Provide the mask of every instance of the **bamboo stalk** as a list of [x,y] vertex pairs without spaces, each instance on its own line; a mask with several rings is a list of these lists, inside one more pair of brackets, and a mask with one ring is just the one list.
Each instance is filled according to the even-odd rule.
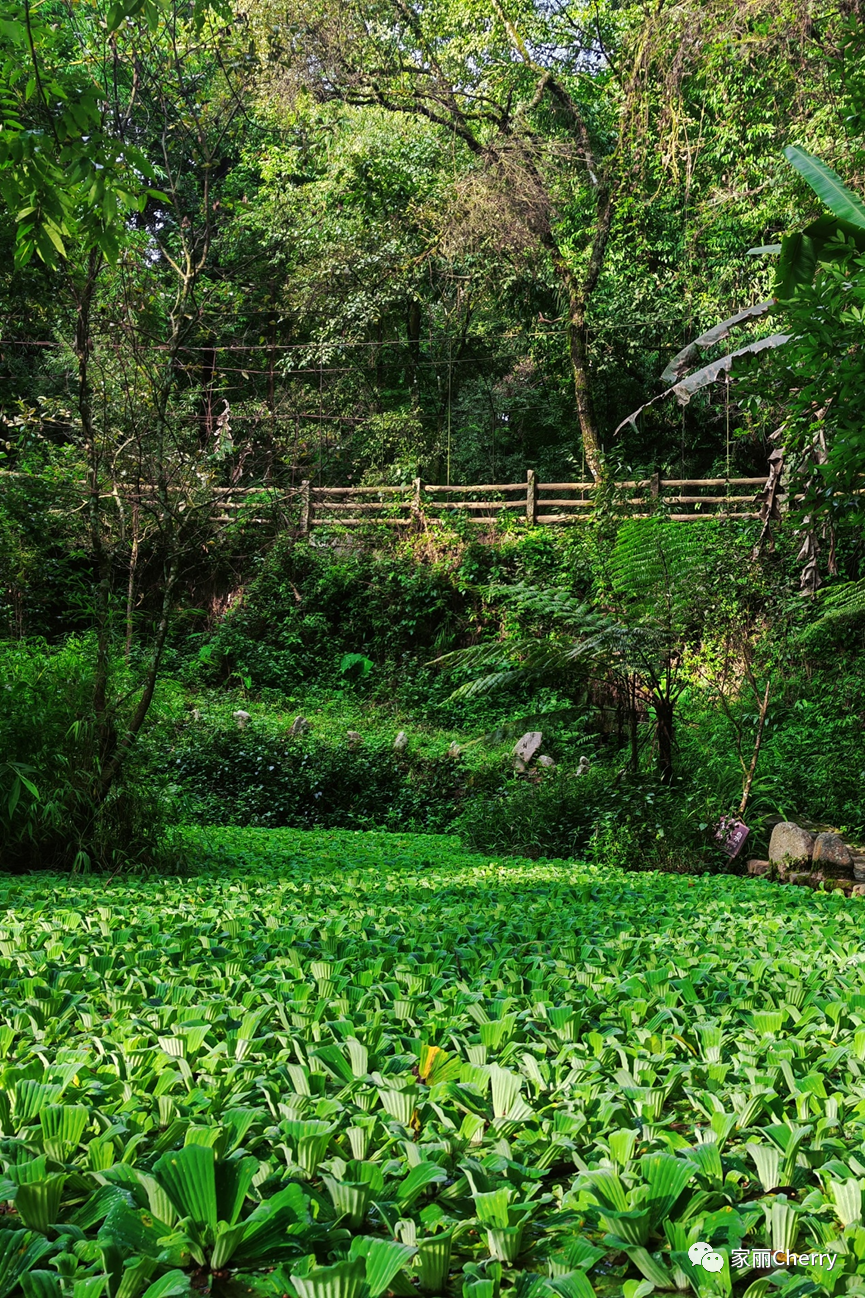
[[481,484],[473,486],[447,486],[426,484],[422,487],[425,493],[439,492],[452,494],[491,491],[510,491],[524,494],[527,486],[523,483],[518,484]]

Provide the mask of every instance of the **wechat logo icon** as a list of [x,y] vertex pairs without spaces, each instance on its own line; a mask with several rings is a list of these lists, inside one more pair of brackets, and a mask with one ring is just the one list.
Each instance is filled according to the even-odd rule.
[[690,1246],[688,1252],[689,1259],[694,1266],[698,1266],[711,1273],[719,1273],[724,1267],[724,1258],[722,1254],[713,1250],[710,1244],[699,1241]]

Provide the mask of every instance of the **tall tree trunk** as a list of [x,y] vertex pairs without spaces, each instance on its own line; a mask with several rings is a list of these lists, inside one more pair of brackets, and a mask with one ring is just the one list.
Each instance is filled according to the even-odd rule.
[[120,742],[116,744],[109,761],[104,765],[100,775],[99,802],[104,801],[117,777],[146,719],[153,697],[169,628],[179,565],[177,555],[173,554],[165,574],[162,603],[150,660],[145,676],[142,692]]
[[130,658],[132,643],[136,585],[137,565],[139,549],[139,503],[138,492],[136,488],[136,497],[133,503],[131,514],[132,533],[131,540],[131,548],[127,584],[125,658],[128,663]]
[[613,217],[613,201],[611,193],[605,183],[598,181],[596,191],[596,218],[589,263],[583,278],[578,277],[551,238],[557,274],[567,295],[567,333],[579,427],[587,466],[596,482],[604,477],[603,453],[593,412],[587,350],[586,313],[591,297],[598,282],[603,265]]
[[637,677],[633,675],[628,678],[628,715],[630,750],[630,769],[635,775],[639,769],[639,749],[637,695]]
[[658,764],[661,781],[666,784],[671,784],[673,777],[674,700],[655,693],[651,702],[656,718],[656,736],[658,755]]
[[418,369],[420,358],[421,317],[421,303],[416,299],[412,299],[408,304],[406,321],[408,349],[408,363],[407,372],[408,384],[413,397],[416,393],[418,384]]
[[101,254],[95,249],[90,249],[84,281],[75,288],[76,313],[75,328],[75,349],[78,370],[77,387],[77,404],[86,459],[88,487],[87,508],[90,547],[97,571],[96,604],[95,608],[96,640],[93,682],[93,704],[98,756],[100,767],[109,760],[114,740],[114,732],[107,704],[109,668],[109,630],[111,587],[111,559],[104,542],[102,527],[101,491],[102,487],[102,452],[93,419],[90,367],[91,353],[91,311],[96,284],[102,264]]

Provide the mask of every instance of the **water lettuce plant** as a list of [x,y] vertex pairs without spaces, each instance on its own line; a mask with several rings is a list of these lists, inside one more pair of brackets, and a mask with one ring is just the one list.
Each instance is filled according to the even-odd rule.
[[[408,1298],[414,1293],[472,1298],[598,1298],[682,1292],[704,1297],[865,1293],[865,998],[861,903],[757,881],[618,872],[572,862],[493,861],[463,854],[453,839],[404,835],[219,829],[189,841],[199,869],[188,878],[83,880],[43,876],[0,883],[0,1298],[181,1298],[191,1288],[275,1298]],[[724,1263],[710,1272],[688,1252],[700,1242]]]

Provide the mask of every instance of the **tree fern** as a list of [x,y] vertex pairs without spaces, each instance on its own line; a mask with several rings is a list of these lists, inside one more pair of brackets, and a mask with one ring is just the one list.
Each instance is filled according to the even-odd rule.
[[435,661],[447,671],[472,676],[455,690],[451,698],[477,697],[513,685],[528,685],[565,678],[571,681],[597,675],[616,680],[631,701],[632,753],[636,753],[636,699],[640,694],[654,711],[661,778],[672,779],[673,712],[683,681],[678,671],[688,627],[693,619],[694,593],[708,567],[708,546],[699,526],[677,527],[660,516],[642,520],[627,520],[621,525],[609,565],[610,588],[616,615],[595,610],[567,593],[520,586],[493,589],[517,613],[530,615],[535,633],[487,643],[449,654]]
[[690,620],[695,584],[707,569],[707,545],[699,524],[686,527],[672,524],[660,515],[649,518],[625,520],[620,527],[609,565],[609,573],[613,592],[630,622],[634,620],[660,623],[678,631]]

